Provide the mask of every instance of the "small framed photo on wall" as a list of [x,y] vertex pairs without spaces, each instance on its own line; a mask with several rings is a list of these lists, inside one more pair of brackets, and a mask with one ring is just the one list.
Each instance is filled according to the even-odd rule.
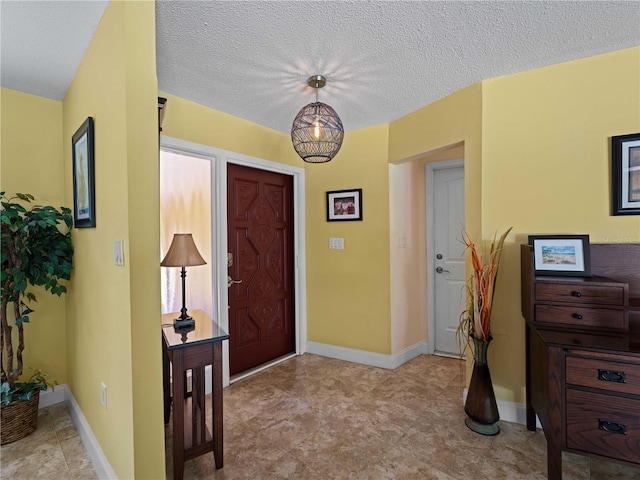
[[96,227],[95,202],[94,135],[94,126],[92,117],[88,117],[72,137],[73,173],[73,188],[74,208],[73,212],[74,224],[76,228]]
[[331,191],[326,192],[327,210],[327,221],[360,221],[363,219],[362,210],[362,189]]
[[640,133],[612,137],[611,142],[611,156],[612,166],[611,171],[612,191],[612,215],[640,215]]

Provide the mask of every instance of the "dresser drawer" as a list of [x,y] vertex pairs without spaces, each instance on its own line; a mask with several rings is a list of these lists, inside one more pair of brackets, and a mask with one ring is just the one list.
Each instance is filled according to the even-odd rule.
[[619,362],[612,356],[609,358],[585,358],[570,356],[566,356],[566,383],[569,384],[595,388],[615,392],[627,393],[639,396],[637,397],[640,402],[640,363],[635,364]]
[[596,286],[570,282],[566,283],[547,283],[537,282],[535,288],[535,301],[557,302],[583,304],[589,304],[625,306],[625,290],[623,286]]
[[635,463],[640,465],[640,401],[609,395],[585,392],[571,389],[566,390],[566,433],[567,447],[573,449],[596,454]]
[[577,305],[562,306],[558,305],[536,304],[535,307],[534,317],[535,321],[549,323],[570,325],[576,327],[597,327],[601,328],[625,330],[628,328],[627,317],[623,310],[584,307]]

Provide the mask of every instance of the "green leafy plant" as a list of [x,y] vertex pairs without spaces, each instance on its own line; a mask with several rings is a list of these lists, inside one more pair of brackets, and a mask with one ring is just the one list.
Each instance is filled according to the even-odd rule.
[[[31,396],[30,391],[46,389],[49,384],[46,373],[37,370],[28,382],[16,382],[23,373],[24,325],[29,322],[29,315],[34,312],[25,302],[37,302],[36,296],[27,289],[31,286],[41,286],[51,293],[60,296],[67,290],[63,282],[70,279],[72,264],[73,248],[71,242],[72,215],[69,208],[63,207],[59,210],[50,206],[29,205],[34,199],[33,195],[17,193],[15,197],[5,198],[5,192],[0,192],[2,208],[0,214],[1,238],[1,249],[0,254],[2,269],[0,279],[1,306],[0,311],[1,381],[2,401],[6,403],[6,399]],[[12,328],[8,323],[7,312],[9,304],[13,304],[13,311],[18,332],[18,342],[17,351],[13,349]]]
[[31,399],[36,390],[44,391],[49,387],[53,389],[58,384],[57,381],[49,379],[50,375],[48,372],[42,372],[42,370],[30,368],[34,372],[27,382],[15,382],[13,389],[9,386],[9,382],[2,383],[0,387],[0,400],[3,405],[8,405],[15,400],[22,400],[27,401]]
[[490,336],[490,322],[496,282],[504,241],[513,227],[509,227],[496,242],[495,236],[490,246],[488,255],[483,256],[479,254],[475,245],[465,233],[463,240],[466,250],[470,251],[473,270],[472,274],[467,281],[467,287],[469,302],[467,307],[461,314],[458,329],[458,335],[465,333],[464,342],[468,344],[470,336],[480,340],[488,340]]

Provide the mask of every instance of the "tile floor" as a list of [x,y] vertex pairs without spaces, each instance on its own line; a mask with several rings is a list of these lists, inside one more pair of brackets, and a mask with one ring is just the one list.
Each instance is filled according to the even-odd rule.
[[54,479],[63,480],[72,479],[93,480],[98,478],[79,436],[74,426],[70,415],[64,402],[38,410],[38,426],[34,433],[22,439],[1,447],[0,454],[0,480]]
[[[546,479],[546,444],[542,432],[530,433],[524,426],[501,421],[501,433],[494,437],[483,437],[466,429],[461,401],[464,384],[464,367],[460,361],[436,356],[421,356],[392,371],[306,354],[233,384],[224,390],[225,426],[225,468],[215,471],[212,453],[187,461],[184,480],[260,480],[293,479],[308,480],[351,479],[368,480],[399,479],[452,480],[489,479],[493,480]],[[85,453],[78,448],[78,438],[67,430],[69,419],[63,404],[43,409],[38,430],[27,439],[2,447],[1,479],[42,478],[80,478],[95,478]],[[564,480],[640,480],[640,470],[564,453]],[[167,480],[172,478],[171,453],[171,429],[167,426]],[[29,462],[34,465],[25,477],[14,476],[18,464],[24,468]],[[20,457],[20,442],[28,448],[37,448],[30,457]],[[58,439],[57,451],[52,437],[47,432],[55,434]]]

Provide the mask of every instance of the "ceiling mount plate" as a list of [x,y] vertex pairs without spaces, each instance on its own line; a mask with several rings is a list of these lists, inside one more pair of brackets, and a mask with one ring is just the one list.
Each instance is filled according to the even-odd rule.
[[316,89],[324,87],[326,84],[326,79],[324,76],[320,75],[316,75],[309,77],[307,81],[308,85]]

